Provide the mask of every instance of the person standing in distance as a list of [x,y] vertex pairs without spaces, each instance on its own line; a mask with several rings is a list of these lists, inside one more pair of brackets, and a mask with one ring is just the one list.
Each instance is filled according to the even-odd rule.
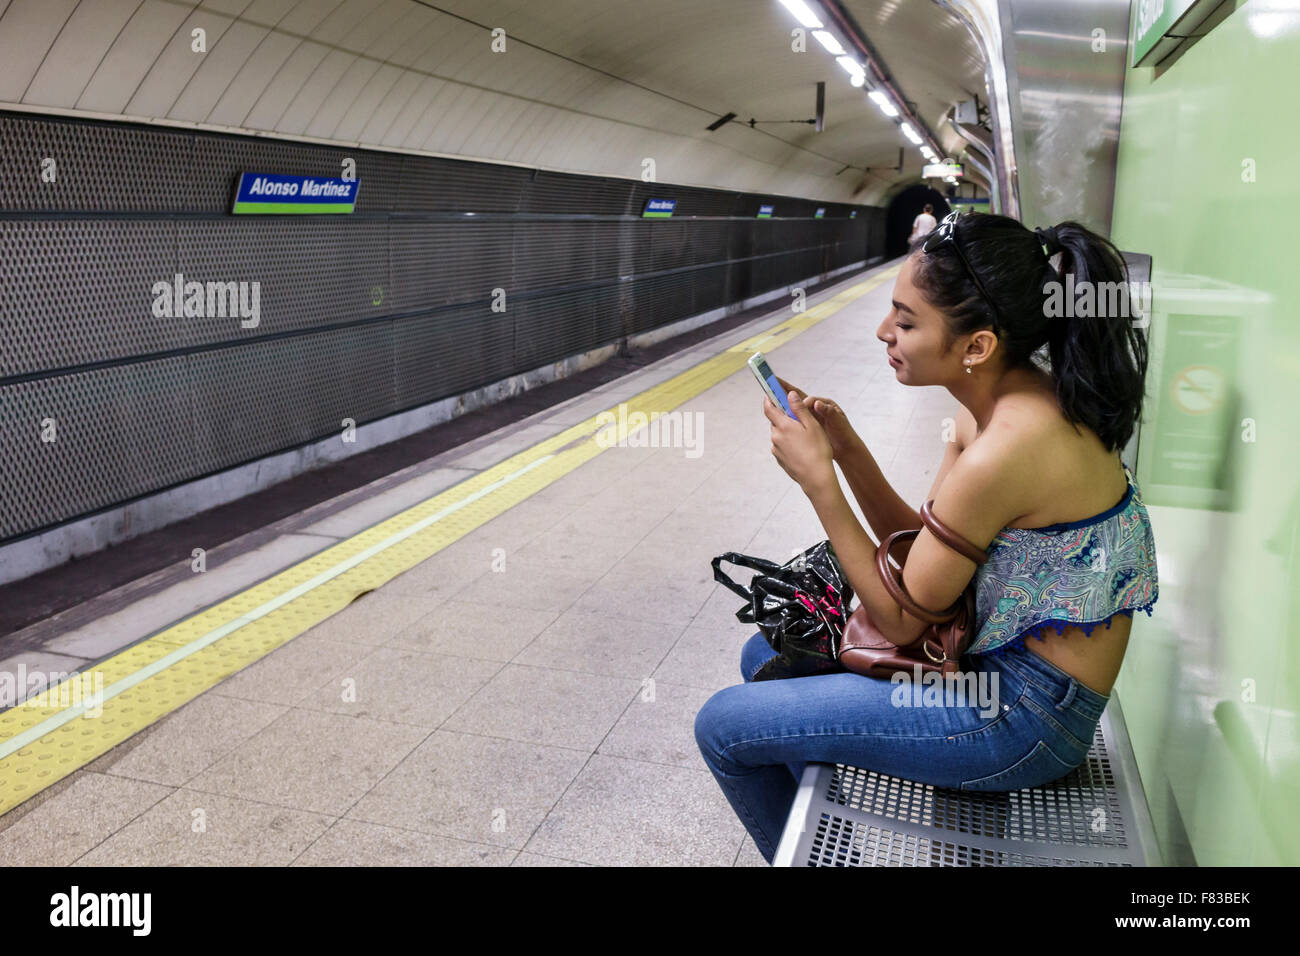
[[908,239],[909,244],[920,236],[926,235],[937,228],[937,219],[932,215],[933,209],[932,204],[926,204],[922,213],[915,218],[911,234]]

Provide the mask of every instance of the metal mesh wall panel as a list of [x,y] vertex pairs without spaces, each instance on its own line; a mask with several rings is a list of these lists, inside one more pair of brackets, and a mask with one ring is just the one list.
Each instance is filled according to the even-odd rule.
[[404,156],[397,211],[408,213],[461,211],[468,210],[484,213],[508,213],[518,211],[525,192],[529,187],[531,170],[505,166],[493,167],[491,174],[485,174],[482,164],[446,159]]
[[640,277],[628,284],[631,301],[630,314],[625,317],[629,335],[651,330],[694,314],[694,288],[687,274],[670,274]]
[[608,272],[598,273],[594,249],[603,224],[591,221],[567,221],[525,220],[517,223],[513,235],[511,287],[526,292],[557,287],[562,288],[578,283],[591,283],[600,278],[607,279],[614,278]]
[[[194,185],[189,162],[193,138],[183,133],[87,123],[44,121],[23,115],[0,114],[0,210],[35,210],[65,212],[132,212],[177,211],[195,207]],[[53,160],[52,168],[44,160]],[[53,182],[46,178],[52,172]]]
[[[343,431],[344,418],[359,424],[470,389],[882,253],[884,210],[368,150],[19,114],[0,114],[0,540],[11,539],[157,490]],[[240,172],[339,176],[350,157],[361,183],[356,211],[348,217],[229,216]],[[185,292],[177,315],[155,314],[159,292],[177,276],[203,285],[196,314],[186,314]],[[673,219],[642,219],[649,198],[676,198]],[[41,182],[41,159],[56,160],[55,182]],[[41,421],[56,422],[57,441],[41,442]],[[761,203],[773,203],[780,219],[756,220]],[[257,291],[257,325],[238,310],[252,307],[253,282]],[[506,311],[492,311],[495,288],[504,290]],[[820,204],[827,218],[811,219]]]
[[[372,304],[389,287],[387,222],[370,220],[346,221],[335,217],[302,217],[199,219],[180,224],[176,269],[186,280],[249,283],[245,300],[252,306],[253,283],[257,282],[258,326],[243,329],[239,319],[219,314],[185,319],[190,344],[247,341],[275,333],[314,328],[384,313]],[[170,270],[159,278],[172,279]],[[214,306],[224,304],[214,297]]]
[[395,324],[395,376],[398,408],[413,407],[508,376],[513,366],[515,316],[513,312],[495,313],[481,307],[446,310],[405,319]]
[[16,383],[3,387],[0,400],[0,536],[11,536],[35,527],[43,527],[202,473],[207,463],[197,459],[192,452],[190,399],[184,358],[170,358]]
[[694,270],[691,276],[691,284],[693,296],[692,313],[700,313],[724,306],[728,301],[726,294],[732,267],[728,263]]
[[588,223],[591,231],[590,261],[594,275],[616,280],[622,273],[624,262],[624,246],[630,246],[628,239],[629,230],[626,221],[593,220]]
[[173,281],[177,225],[174,221],[100,220],[0,220],[0,378],[46,370],[66,369],[100,361],[127,358],[170,350],[184,345],[187,333],[182,322],[154,318],[152,287],[159,280]]
[[691,254],[691,236],[693,223],[688,220],[669,221],[653,223],[649,238],[651,253],[647,263],[647,271],[661,271],[682,268],[700,264],[700,260],[694,259]]
[[644,206],[644,200],[637,204],[633,193],[637,183],[627,180],[558,173],[539,170],[531,176],[521,197],[519,211],[526,212],[565,215],[581,214],[590,215],[639,215]]
[[195,437],[198,455],[216,470],[236,465],[297,444],[343,432],[343,419],[352,419],[358,424],[387,414],[394,406],[394,351],[392,323],[353,327],[294,337],[260,341],[241,348],[212,350],[190,356],[190,385],[194,398]]
[[517,301],[512,310],[515,326],[515,364],[519,367],[535,367],[586,351],[597,340],[593,298],[587,291],[572,291],[554,295]]
[[508,220],[485,220],[462,222],[439,220],[393,221],[390,226],[393,287],[390,305],[393,310],[427,310],[441,306],[478,302],[487,307],[495,287],[512,292],[513,234],[517,224]]
[[743,234],[752,229],[752,224],[735,222],[730,220],[707,220],[692,223],[689,235],[691,253],[696,257],[692,264],[702,262],[725,262],[733,258],[730,252],[730,237],[734,234]]

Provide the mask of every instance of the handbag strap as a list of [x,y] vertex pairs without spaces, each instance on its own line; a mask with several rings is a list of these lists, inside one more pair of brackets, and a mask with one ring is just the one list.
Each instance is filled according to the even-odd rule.
[[711,562],[715,580],[747,601],[752,600],[752,591],[732,580],[726,573],[722,571],[720,565],[724,561],[740,567],[745,567],[768,574],[780,570],[781,566],[769,560],[741,554],[730,552],[713,558]]
[[[916,603],[906,591],[901,581],[901,572],[896,575],[890,564],[890,551],[895,542],[902,539],[919,535],[921,529],[905,529],[892,533],[878,548],[876,554],[876,565],[883,584],[896,603],[914,617],[929,624],[940,624],[954,620],[964,607],[964,595],[959,596],[951,607],[942,612],[929,611]],[[988,561],[987,552],[941,522],[932,512],[932,499],[923,504],[920,514],[923,522],[940,541],[980,566]]]
[[932,512],[933,498],[923,504],[920,513],[922,520],[932,533],[946,545],[979,565],[985,564],[989,559],[986,549],[981,549],[970,541],[941,522]]
[[963,605],[960,598],[952,607],[941,613],[936,613],[923,608],[908,595],[901,582],[901,573],[896,577],[893,569],[890,565],[889,551],[897,540],[907,537],[914,537],[920,533],[920,529],[904,529],[893,533],[879,545],[876,554],[876,566],[883,584],[893,600],[914,617],[929,624],[941,624],[955,618]]

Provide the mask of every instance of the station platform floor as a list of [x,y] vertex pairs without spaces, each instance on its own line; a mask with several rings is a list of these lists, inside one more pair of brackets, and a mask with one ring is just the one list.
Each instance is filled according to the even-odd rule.
[[[756,347],[786,380],[841,403],[897,491],[918,505],[942,459],[942,422],[958,408],[945,390],[898,385],[874,332],[888,308],[896,262],[853,275],[811,297],[801,314],[780,300],[769,314],[411,468],[331,505],[320,505],[207,557],[207,570],[155,590],[122,588],[111,609],[0,665],[102,672],[103,694],[88,704],[39,698],[0,713],[0,857],[1,865],[765,865],[698,754],[692,729],[696,712],[716,690],[740,682],[739,651],[753,630],[733,617],[741,602],[712,578],[710,559],[730,550],[782,560],[825,537],[809,503],[772,457],[760,391],[744,362]],[[600,443],[593,421],[625,407],[687,416],[698,429],[672,447]]]

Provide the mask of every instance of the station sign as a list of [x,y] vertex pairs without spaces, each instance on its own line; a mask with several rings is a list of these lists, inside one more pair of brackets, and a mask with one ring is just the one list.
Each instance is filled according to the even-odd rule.
[[814,218],[820,219],[824,217],[825,211],[825,207],[817,207]]
[[648,200],[643,212],[643,218],[668,218],[672,216],[675,207],[676,199],[655,199],[653,198]]
[[359,190],[359,180],[321,177],[254,173],[241,173],[232,210],[232,214],[337,214],[353,212]]
[[963,176],[963,163],[931,163],[923,166],[922,178],[945,178],[950,177],[959,178]]
[[757,218],[771,218],[774,211],[774,204],[760,205],[757,215]]
[[1164,59],[1182,44],[1220,4],[1221,0],[1136,0],[1132,5],[1132,22],[1130,30],[1133,66],[1152,66]]

